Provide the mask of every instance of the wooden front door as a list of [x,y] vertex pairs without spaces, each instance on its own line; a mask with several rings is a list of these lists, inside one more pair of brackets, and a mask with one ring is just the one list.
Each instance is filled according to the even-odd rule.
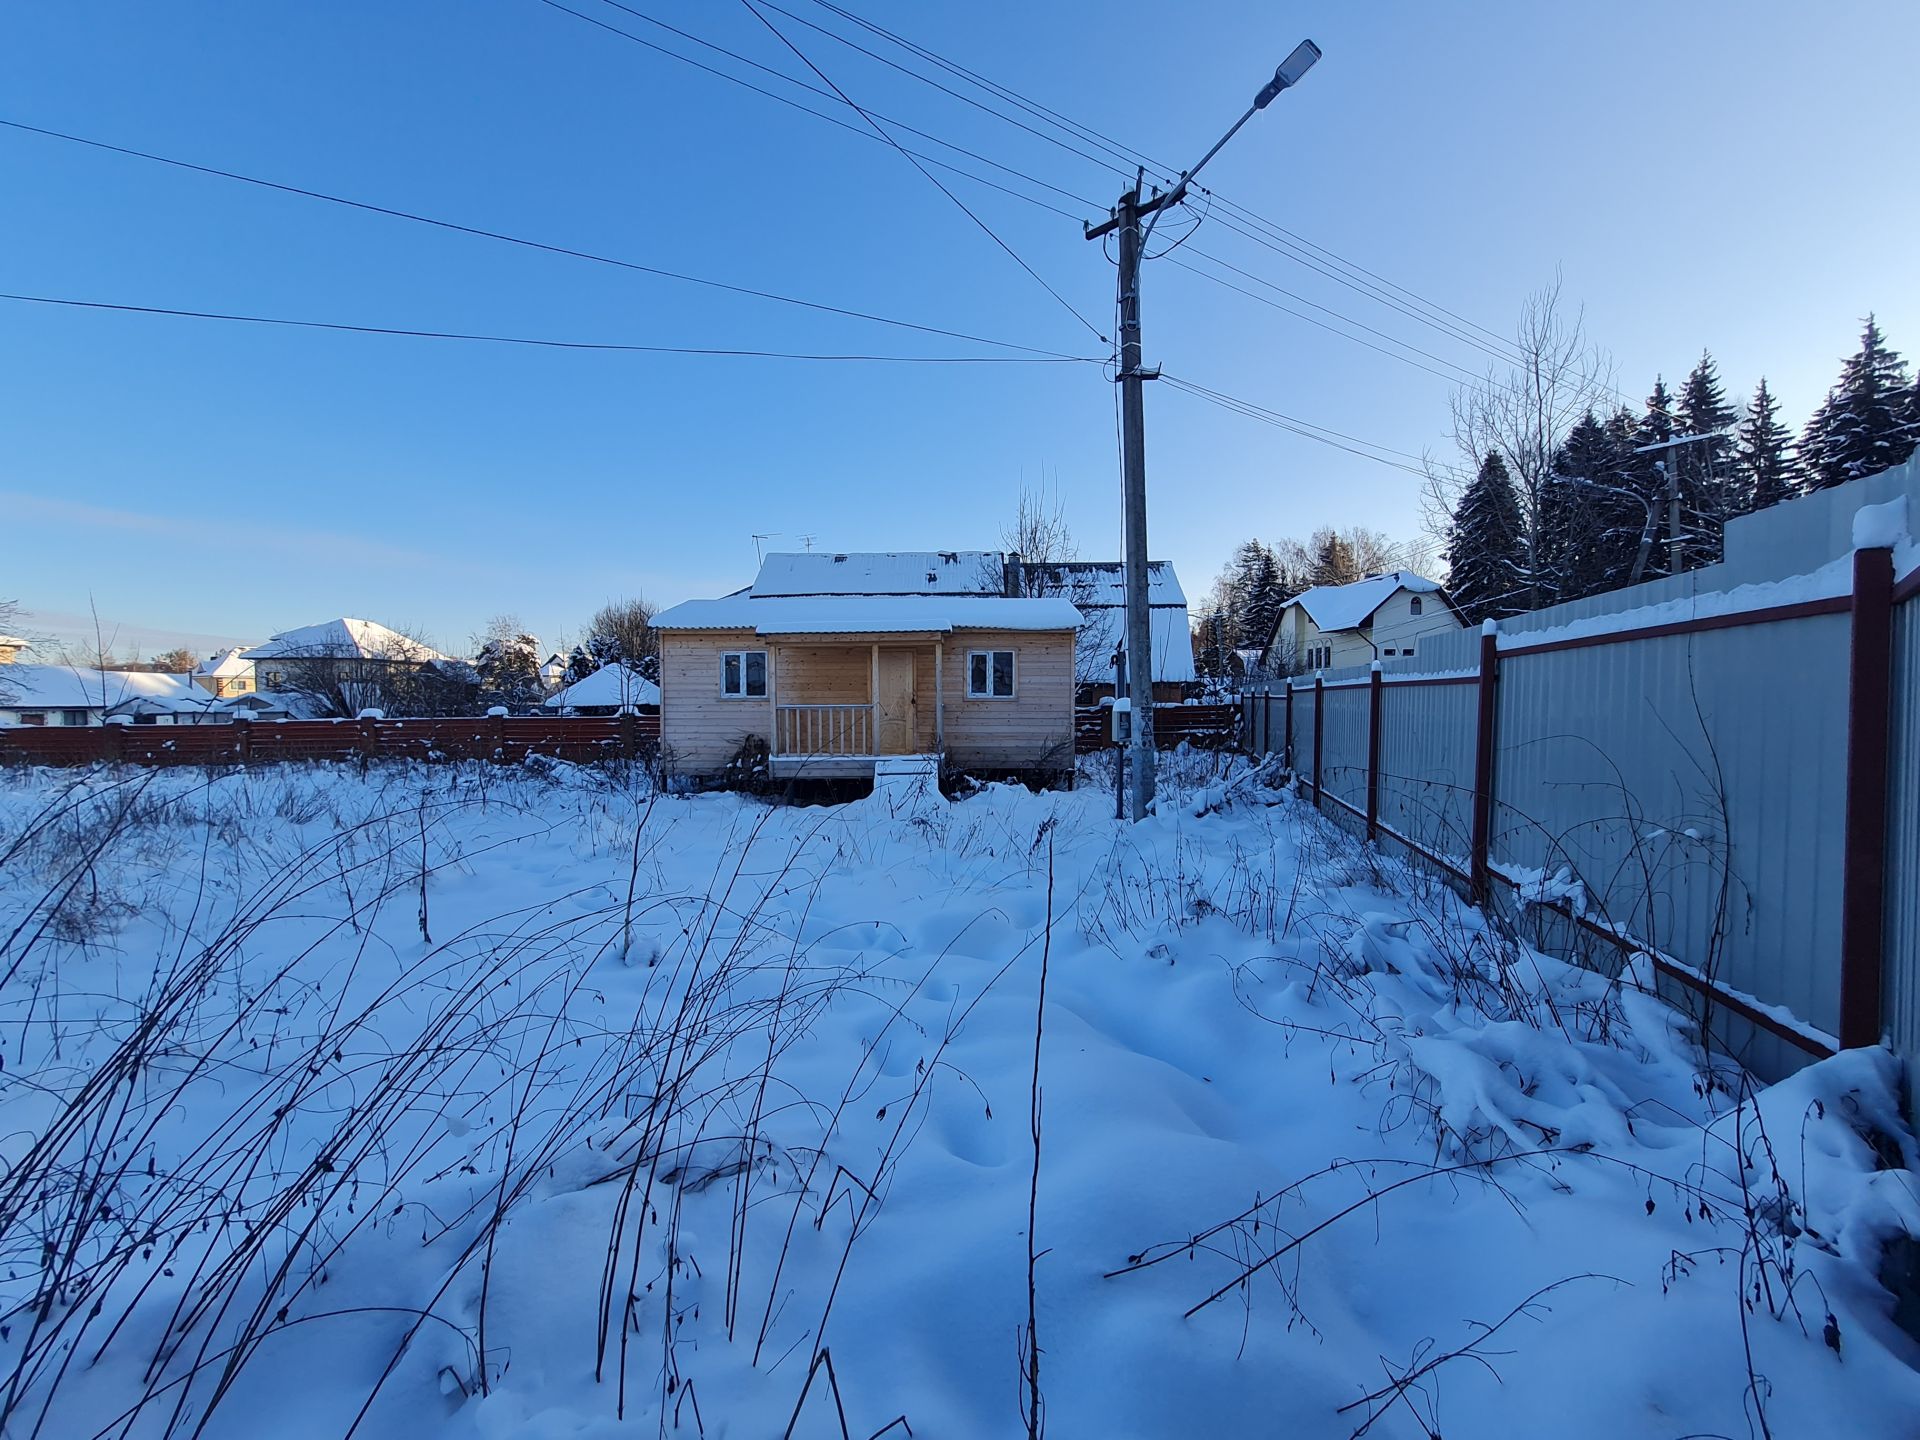
[[883,650],[879,653],[877,709],[878,713],[878,751],[882,754],[897,755],[914,753],[915,710],[914,697],[915,665],[911,651]]

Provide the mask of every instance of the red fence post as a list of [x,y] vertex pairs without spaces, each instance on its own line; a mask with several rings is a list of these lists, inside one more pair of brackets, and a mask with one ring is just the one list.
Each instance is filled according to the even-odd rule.
[[102,739],[102,759],[114,763],[125,761],[125,738],[122,725],[108,720],[103,726],[104,732]]
[[1489,620],[1483,628],[1481,636],[1469,882],[1471,898],[1478,905],[1488,900],[1490,884],[1490,836],[1493,800],[1495,731],[1497,712],[1496,696],[1499,666],[1497,625]]
[[231,723],[235,744],[235,757],[238,763],[245,765],[251,761],[252,718],[242,712],[236,713]]
[[1315,731],[1313,739],[1312,768],[1312,785],[1316,809],[1321,808],[1322,788],[1322,764],[1324,721],[1324,681],[1322,675],[1316,674],[1314,685],[1314,721]]
[[619,717],[619,727],[620,747],[623,758],[630,760],[637,758],[639,749],[638,734],[638,715],[630,710],[623,710]]
[[1891,699],[1893,579],[1892,551],[1884,547],[1854,551],[1849,674],[1841,940],[1839,1044],[1844,1048],[1877,1044],[1882,1036],[1882,981],[1884,937],[1887,811]]
[[1291,774],[1294,768],[1294,696],[1295,688],[1292,677],[1288,676],[1285,681],[1286,702],[1285,707],[1283,744],[1286,770]]
[[1367,838],[1371,842],[1376,839],[1378,831],[1383,681],[1381,663],[1375,660],[1370,671],[1369,694],[1369,734],[1366,809]]

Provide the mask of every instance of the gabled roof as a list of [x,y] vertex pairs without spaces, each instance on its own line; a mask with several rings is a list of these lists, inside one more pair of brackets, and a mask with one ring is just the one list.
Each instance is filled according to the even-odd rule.
[[994,595],[1002,593],[1002,558],[995,552],[959,551],[768,553],[749,592],[755,597],[943,595],[961,594]]
[[241,647],[234,647],[209,656],[195,668],[193,674],[213,678],[229,678],[246,674],[252,665],[251,659]]
[[604,666],[545,700],[544,708],[585,708],[590,707],[657,706],[662,702],[659,686],[626,666],[615,663]]
[[1441,592],[1439,583],[1408,571],[1392,571],[1340,586],[1315,586],[1299,594],[1287,603],[1300,605],[1322,633],[1353,630],[1365,624],[1386,601],[1401,590],[1421,594]]
[[757,634],[948,633],[957,629],[1042,631],[1077,628],[1082,615],[1068,600],[1053,598],[1003,598],[976,594],[951,598],[936,596],[813,596],[761,598],[745,595],[685,602],[653,617],[656,630],[751,629]]
[[0,634],[0,646],[28,649],[33,648],[29,641],[21,637],[4,634]]
[[450,658],[377,622],[345,617],[278,633],[245,654],[252,661],[277,658],[328,657],[402,660],[419,663]]
[[207,698],[187,676],[170,673],[133,671],[103,671],[54,665],[14,664],[0,675],[0,707],[15,709],[106,709],[141,696],[158,699],[199,701]]
[[[1156,604],[1149,607],[1149,629],[1152,651],[1151,681],[1161,683],[1187,683],[1196,679],[1191,632],[1185,605]],[[1124,609],[1119,606],[1087,606],[1084,611],[1086,621],[1076,635],[1076,669],[1079,680],[1092,684],[1112,681],[1111,657],[1124,635]]]
[[[1123,607],[1125,603],[1124,566],[1120,561],[1071,561],[1024,565],[1024,570],[1030,575],[1037,573],[1045,577],[1049,589],[1057,589],[1083,608],[1100,607]],[[1171,563],[1166,561],[1148,561],[1148,602],[1151,607],[1186,606],[1187,600]]]

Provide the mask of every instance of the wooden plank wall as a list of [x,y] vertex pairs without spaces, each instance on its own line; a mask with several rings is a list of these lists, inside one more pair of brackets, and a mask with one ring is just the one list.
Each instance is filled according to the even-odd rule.
[[90,727],[7,727],[0,730],[0,763],[70,766],[109,762],[150,765],[263,763],[401,758],[428,761],[485,759],[514,764],[534,754],[581,762],[613,758],[637,758],[652,754],[660,735],[657,715],[620,717],[467,717],[387,720],[253,721],[198,725],[113,725]]

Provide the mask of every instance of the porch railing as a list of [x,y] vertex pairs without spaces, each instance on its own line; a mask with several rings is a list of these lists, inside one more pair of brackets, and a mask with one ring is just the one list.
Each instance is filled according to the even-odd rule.
[[863,704],[809,704],[776,706],[773,752],[776,756],[869,756],[875,753],[874,706]]

